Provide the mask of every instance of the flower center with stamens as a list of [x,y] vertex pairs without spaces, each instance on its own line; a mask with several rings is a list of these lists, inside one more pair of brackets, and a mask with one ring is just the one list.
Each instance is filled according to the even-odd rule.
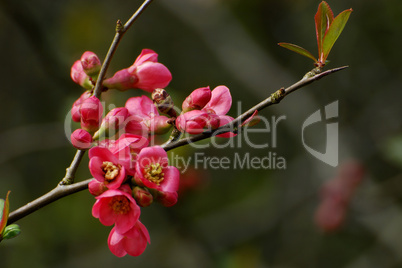
[[154,183],[158,185],[164,180],[164,175],[162,167],[159,163],[154,163],[145,167],[143,173],[145,178]]
[[125,214],[130,211],[130,202],[127,197],[123,196],[115,196],[110,200],[109,205],[114,212],[120,214]]
[[108,161],[104,161],[101,167],[105,174],[104,176],[106,181],[109,182],[115,179],[119,174],[120,168],[121,168],[120,165],[115,165],[111,162]]

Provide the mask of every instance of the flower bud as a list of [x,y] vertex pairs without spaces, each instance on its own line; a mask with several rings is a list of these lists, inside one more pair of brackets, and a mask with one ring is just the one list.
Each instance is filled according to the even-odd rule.
[[153,200],[153,196],[152,195],[149,191],[144,188],[142,188],[137,186],[133,188],[132,193],[134,198],[139,206],[144,207],[146,207],[152,204]]
[[124,91],[133,88],[135,88],[138,81],[138,79],[136,75],[129,72],[128,68],[117,71],[111,78],[109,78],[104,80],[103,85],[109,88],[118,89],[116,90]]
[[78,149],[85,150],[91,148],[92,144],[92,137],[90,133],[82,129],[76,129],[71,135],[71,142],[74,147]]
[[19,225],[15,224],[10,224],[12,225],[8,225],[4,230],[1,236],[1,239],[10,239],[15,237],[20,234],[21,231]]
[[188,112],[181,115],[176,119],[176,126],[178,130],[182,132],[186,132],[190,134],[199,134],[203,132],[204,128],[207,124],[207,119],[209,116],[207,112],[199,110],[194,110],[189,112]]
[[154,103],[158,109],[161,113],[169,115],[172,117],[177,117],[176,111],[174,109],[174,104],[172,99],[165,89],[157,88],[152,93],[152,99]]
[[89,77],[84,71],[80,60],[76,60],[78,61],[75,61],[71,69],[70,75],[73,81],[78,84],[84,88],[89,90],[92,89],[93,85]]
[[73,121],[78,122],[82,121],[81,120],[81,114],[80,110],[82,102],[91,96],[91,92],[87,91],[86,91],[73,103],[71,113]]
[[88,131],[88,132],[92,132],[96,131],[99,127],[101,118],[103,112],[103,108],[101,103],[99,99],[94,96],[92,96],[83,101],[81,105],[80,111],[81,115],[81,128]]
[[102,123],[100,128],[96,135],[97,138],[103,134],[105,134],[106,137],[110,137],[116,135],[119,131],[119,130],[124,128],[127,121],[126,121],[129,115],[128,110],[124,107],[118,107],[120,108],[115,108],[110,111],[109,112],[102,121]]
[[85,51],[87,52],[84,52],[81,58],[81,62],[82,66],[84,72],[93,79],[96,80],[98,76],[99,72],[101,68],[101,63],[98,57],[95,53],[89,51]]
[[116,89],[123,91],[136,88],[151,92],[157,88],[164,88],[169,84],[172,78],[170,71],[162,64],[157,62],[158,55],[153,51],[149,49],[144,49],[132,66],[121,70],[115,73],[111,78],[105,79],[104,86]]
[[104,192],[108,190],[108,189],[104,183],[97,181],[99,180],[94,179],[89,182],[88,187],[89,192],[94,196],[98,196]]
[[185,99],[182,105],[182,108],[183,112],[187,112],[193,110],[200,110],[210,101],[211,97],[211,91],[209,87],[203,87],[195,90]]

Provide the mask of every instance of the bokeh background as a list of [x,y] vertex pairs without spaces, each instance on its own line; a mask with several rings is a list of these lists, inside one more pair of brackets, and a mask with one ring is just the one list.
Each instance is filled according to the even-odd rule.
[[[213,148],[198,150],[186,146],[170,153],[192,158],[196,152],[209,156],[233,158],[236,153],[253,157],[264,157],[270,152],[286,159],[286,169],[200,169],[183,174],[183,183],[189,186],[181,194],[177,205],[168,209],[157,204],[142,210],[141,218],[151,234],[151,244],[142,256],[118,258],[109,252],[106,241],[110,230],[90,215],[94,199],[86,190],[62,199],[17,222],[22,230],[20,237],[0,243],[0,267],[258,267],[292,268],[297,267],[345,267],[349,268],[386,267],[402,267],[402,172],[402,98],[401,83],[402,3],[398,0],[379,1],[367,0],[328,1],[336,15],[349,7],[355,9],[346,27],[329,56],[330,67],[349,65],[348,69],[320,80],[288,96],[284,101],[261,112],[266,118],[286,116],[277,129],[277,146],[264,149],[255,149],[243,143],[240,147],[219,149]],[[1,56],[0,89],[0,196],[4,198],[9,189],[12,211],[52,189],[63,176],[75,152],[65,135],[64,121],[72,104],[83,91],[70,80],[70,66],[87,50],[95,51],[102,60],[113,38],[116,19],[126,21],[143,1],[69,0],[0,0],[0,46]],[[234,105],[229,113],[234,116],[238,114],[237,102],[241,102],[242,111],[267,97],[280,87],[292,85],[313,67],[312,61],[278,46],[277,42],[292,42],[316,52],[314,16],[320,1],[222,0],[160,0],[153,3],[124,37],[112,62],[108,73],[130,66],[143,48],[151,48],[159,54],[159,60],[171,70],[174,78],[167,89],[178,105],[195,87],[225,85],[231,89]],[[339,101],[339,167],[332,167],[316,159],[305,150],[301,141],[302,125],[309,115],[335,101]],[[358,161],[366,172],[347,206],[339,228],[329,232],[314,219],[322,201],[322,186],[338,176],[342,166],[351,161]],[[325,152],[325,122],[319,122],[306,131],[306,142],[312,147]],[[126,98],[144,93],[134,90],[126,93],[108,92],[104,97],[107,102],[123,106]],[[269,133],[250,133],[250,138],[256,143],[270,142],[272,137]],[[90,178],[86,157],[77,173],[77,181]],[[331,223],[337,210],[328,209],[324,218]],[[236,142],[244,138],[238,135]]]

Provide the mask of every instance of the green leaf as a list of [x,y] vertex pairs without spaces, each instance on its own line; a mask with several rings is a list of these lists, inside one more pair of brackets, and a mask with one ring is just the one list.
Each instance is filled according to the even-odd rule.
[[322,46],[323,40],[325,35],[334,19],[334,16],[332,11],[329,5],[324,1],[322,1],[319,6],[317,12],[315,16],[315,20],[316,32],[317,41],[319,56],[320,59],[323,51]]
[[1,213],[0,218],[0,237],[3,232],[3,231],[6,226],[9,214],[9,198],[10,191],[8,191],[5,201],[4,200],[0,200],[1,201],[0,206]]
[[305,49],[301,47],[294,44],[288,43],[284,43],[282,42],[277,44],[279,45],[290,50],[295,52],[299,54],[307,57],[317,62],[316,58],[308,51]]
[[15,224],[11,224],[6,227],[3,233],[3,239],[10,239],[15,237],[19,235],[21,232],[19,225]]
[[343,30],[348,20],[350,15],[353,10],[351,8],[340,13],[333,21],[324,37],[323,42],[322,59],[320,55],[320,60],[325,61],[328,56],[331,49]]

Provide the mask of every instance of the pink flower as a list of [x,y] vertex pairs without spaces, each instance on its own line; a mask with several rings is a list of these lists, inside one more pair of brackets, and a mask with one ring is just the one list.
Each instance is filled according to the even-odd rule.
[[92,132],[96,131],[99,127],[101,118],[102,118],[103,108],[102,104],[101,104],[99,99],[94,96],[92,96],[84,100],[80,106],[81,122],[81,128],[88,131],[88,132]]
[[93,78],[94,79],[96,79],[98,75],[101,68],[101,63],[97,55],[94,53],[90,51],[85,51],[81,57],[81,63],[83,71],[89,76]]
[[[207,103],[208,95],[207,90],[210,87],[201,88],[194,90],[186,99],[183,104],[183,110],[195,109],[196,106],[203,106],[198,110],[193,110],[189,112],[186,112],[178,117],[176,121],[176,126],[180,131],[184,131],[191,134],[197,134],[201,133],[207,129],[215,129],[233,121],[232,117],[225,115],[230,109],[232,102],[230,91],[226,86],[217,86],[211,93],[211,95]],[[231,132],[217,135],[219,137],[232,137],[237,135]]]
[[124,166],[121,165],[119,160],[112,153],[109,149],[97,146],[90,149],[89,154],[90,161],[89,162],[89,169],[94,178],[100,182],[105,184],[107,188],[111,189],[115,189],[119,188],[126,178],[126,174]]
[[108,238],[108,242],[109,248],[112,253],[118,257],[122,257],[128,254],[132,256],[137,256],[141,255],[144,251],[148,243],[150,243],[150,238],[149,233],[145,226],[138,220],[132,229],[121,235],[114,227],[111,231]]
[[162,147],[158,146],[151,147],[147,147],[141,150],[138,156],[136,164],[136,173],[134,177],[135,181],[138,185],[147,187],[162,192],[177,192],[179,185],[179,180],[180,174],[177,168],[172,166],[168,166],[168,159],[166,151]]
[[357,188],[364,178],[364,167],[359,162],[353,161],[342,163],[339,167],[339,174],[334,178],[328,181],[322,186],[321,193],[321,202],[315,213],[314,221],[320,229],[326,232],[330,232],[335,231],[340,228],[345,221],[349,205]]
[[126,174],[134,176],[135,172],[135,164],[138,154],[144,147],[148,146],[149,140],[141,136],[127,133],[120,135],[118,140],[106,140],[100,143],[100,146],[103,147],[108,148],[111,153],[116,157],[121,165],[125,167]]
[[92,89],[93,85],[89,77],[84,71],[80,60],[76,60],[71,68],[71,70],[70,75],[73,81],[78,84],[84,88],[89,90]]
[[340,203],[335,200],[331,199],[325,199],[319,206],[316,211],[314,217],[315,224],[324,232],[332,232],[338,230],[343,224],[345,220],[346,216],[347,209],[344,204]]
[[71,135],[71,142],[75,148],[83,150],[87,150],[87,149],[91,148],[92,144],[92,137],[90,133],[82,129],[76,129]]
[[118,233],[123,234],[130,230],[135,225],[139,218],[140,214],[140,207],[136,203],[132,196],[128,193],[119,189],[114,190],[108,190],[96,197],[96,201],[92,209],[92,215],[100,221],[103,225],[108,226],[115,224],[115,228]]
[[109,88],[113,88],[124,91],[133,88],[138,88],[150,92],[157,88],[163,88],[167,86],[170,82],[172,78],[171,74],[167,67],[162,64],[157,62],[158,54],[153,51],[149,49],[143,49],[141,53],[137,58],[133,65],[128,68],[120,70],[113,75],[113,77],[109,78],[104,81],[104,85]]
[[147,138],[151,134],[163,134],[167,132],[172,126],[168,123],[169,117],[159,115],[158,111],[152,100],[146,96],[142,96],[140,97],[135,97],[129,98],[126,102],[125,106],[130,114],[129,121],[126,126],[126,132],[134,134],[141,135]]

